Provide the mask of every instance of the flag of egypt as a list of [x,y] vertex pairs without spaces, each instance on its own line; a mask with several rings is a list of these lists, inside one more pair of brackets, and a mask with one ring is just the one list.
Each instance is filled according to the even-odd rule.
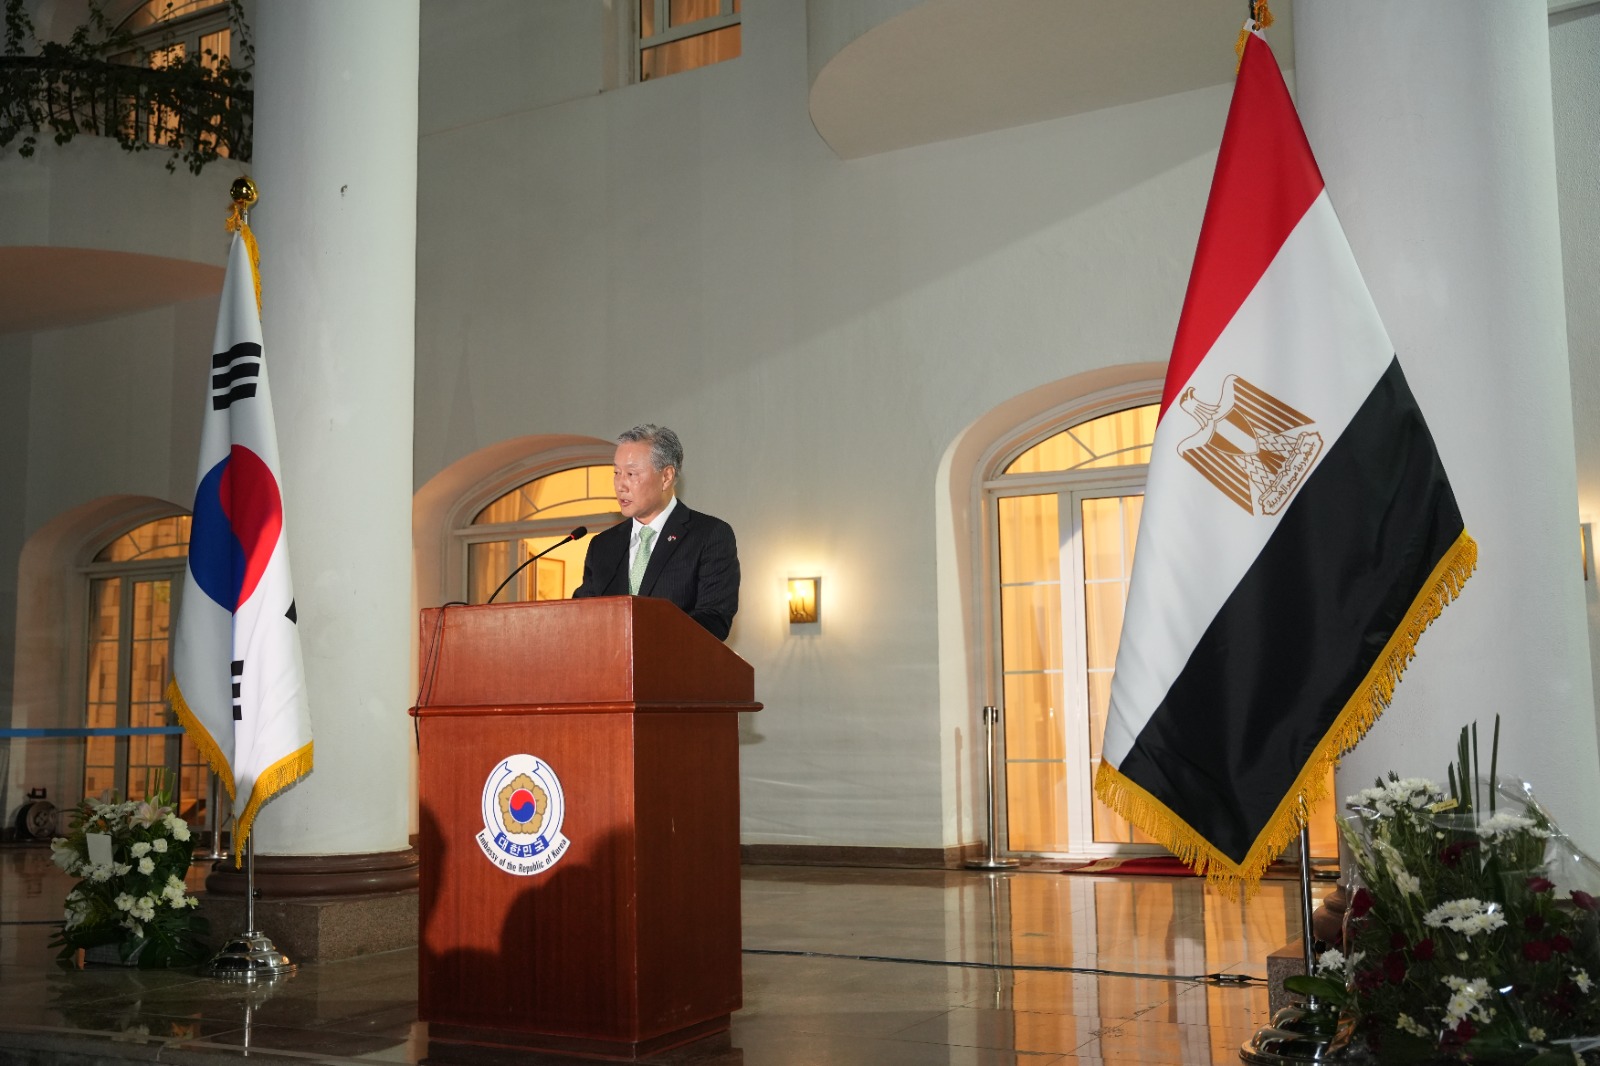
[[1422,631],[1456,595],[1477,558],[1432,438],[1350,251],[1273,56],[1254,33],[1247,39],[1163,394],[1096,786],[1101,799],[1216,882],[1249,888],[1296,833],[1298,798],[1319,799],[1332,759],[1355,743],[1385,707]]

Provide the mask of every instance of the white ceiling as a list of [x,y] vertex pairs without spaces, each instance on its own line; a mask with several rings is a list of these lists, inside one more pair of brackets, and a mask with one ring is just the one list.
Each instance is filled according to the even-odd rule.
[[[818,72],[810,92],[810,113],[817,130],[841,158],[851,158],[1045,120],[1232,82],[1235,68],[1234,44],[1248,8],[1243,0],[929,0],[874,27],[847,45]],[[1277,21],[1265,34],[1283,67],[1292,65],[1290,4],[1285,0],[1271,5]]]

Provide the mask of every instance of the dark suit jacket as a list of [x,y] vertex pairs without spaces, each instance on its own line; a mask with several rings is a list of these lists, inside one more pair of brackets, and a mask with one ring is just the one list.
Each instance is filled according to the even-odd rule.
[[[680,499],[657,538],[641,582],[639,595],[668,599],[718,638],[725,640],[737,609],[740,574],[733,528],[718,518],[691,510]],[[633,521],[629,518],[595,536],[588,547],[582,583],[573,598],[628,595],[628,555]]]

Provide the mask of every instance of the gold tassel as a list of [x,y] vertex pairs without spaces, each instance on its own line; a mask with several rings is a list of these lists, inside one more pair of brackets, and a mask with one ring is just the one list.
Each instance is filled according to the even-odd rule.
[[229,761],[214,739],[188,706],[175,679],[172,679],[166,690],[166,696],[179,721],[204,757],[214,773],[220,778],[230,801],[235,797],[235,786]]
[[1459,594],[1478,564],[1477,542],[1464,530],[1435,567],[1384,648],[1319,743],[1242,862],[1236,864],[1166,806],[1105,762],[1096,773],[1095,790],[1102,802],[1175,855],[1233,900],[1242,886],[1247,900],[1254,895],[1267,868],[1299,834],[1301,801],[1309,810],[1328,795],[1327,778],[1337,759],[1355,746],[1389,705],[1407,664],[1415,657],[1418,638]]
[[253,829],[254,820],[262,807],[278,794],[310,773],[313,763],[313,742],[308,744],[272,764],[257,777],[250,799],[245,809],[236,820],[234,833],[235,868],[241,866],[243,849]]
[[1251,16],[1240,29],[1235,45],[1236,60],[1235,73],[1237,75],[1249,34],[1254,31],[1264,30],[1272,25],[1276,21],[1268,8],[1267,0],[1251,0]]

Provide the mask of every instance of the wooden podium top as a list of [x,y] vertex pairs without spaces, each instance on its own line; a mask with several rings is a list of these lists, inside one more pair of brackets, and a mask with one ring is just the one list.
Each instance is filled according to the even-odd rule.
[[541,602],[431,608],[420,612],[420,671],[422,682],[417,715],[469,713],[476,709],[503,707],[552,712],[614,710],[625,704],[646,712],[653,705],[676,709],[688,705],[731,711],[755,711],[753,668],[668,600],[622,596]]

